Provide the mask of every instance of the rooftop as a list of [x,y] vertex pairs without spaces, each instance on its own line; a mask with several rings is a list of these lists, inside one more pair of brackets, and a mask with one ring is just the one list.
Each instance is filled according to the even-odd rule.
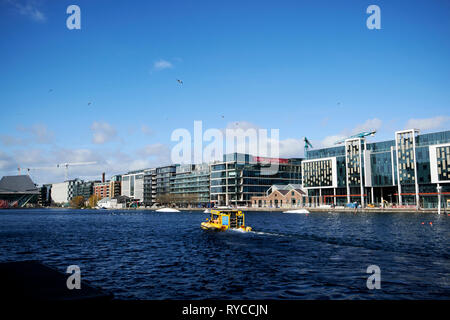
[[0,193],[7,194],[40,194],[39,190],[28,175],[18,175],[14,176],[4,176],[0,181]]

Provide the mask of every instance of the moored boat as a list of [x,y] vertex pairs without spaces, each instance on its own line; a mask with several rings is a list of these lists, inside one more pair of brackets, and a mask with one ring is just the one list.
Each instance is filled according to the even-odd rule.
[[306,214],[311,213],[306,209],[295,209],[291,210],[283,211],[283,213],[295,213]]
[[155,210],[155,212],[180,212],[179,210],[171,208],[163,208]]

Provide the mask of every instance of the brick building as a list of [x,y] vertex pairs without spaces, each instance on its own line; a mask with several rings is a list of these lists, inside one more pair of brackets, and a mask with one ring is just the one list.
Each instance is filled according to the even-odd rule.
[[294,184],[287,185],[274,185],[270,187],[265,196],[255,196],[251,198],[252,207],[257,208],[293,208],[309,206],[310,202],[308,197],[306,193],[302,190],[300,185]]

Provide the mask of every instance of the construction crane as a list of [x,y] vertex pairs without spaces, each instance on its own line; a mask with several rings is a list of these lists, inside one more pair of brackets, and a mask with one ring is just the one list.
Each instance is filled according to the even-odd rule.
[[366,131],[347,137],[347,138],[336,141],[335,144],[340,144],[345,142],[346,140],[354,138],[363,138],[367,136],[374,136],[376,132],[376,130],[372,130],[374,131]]
[[[18,170],[19,175],[21,175],[21,170],[25,171],[27,175],[28,174],[33,180],[32,174],[31,176],[31,171],[42,170],[54,170],[57,168],[53,167],[43,167],[25,168],[21,168],[19,165]],[[35,176],[34,178],[36,178]]]
[[312,144],[309,141],[305,136],[304,139],[305,144],[304,149],[304,157],[306,157],[307,152],[309,148],[313,148]]
[[73,166],[86,165],[96,164],[97,162],[95,161],[93,162],[83,162],[67,163],[57,164],[56,167],[59,168],[64,167],[65,169],[65,181],[69,180],[68,179],[68,170],[69,166]]

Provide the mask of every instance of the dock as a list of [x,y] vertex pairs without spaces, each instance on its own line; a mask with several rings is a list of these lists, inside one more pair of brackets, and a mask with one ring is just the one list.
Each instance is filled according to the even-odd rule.
[[38,261],[20,261],[12,262],[0,263],[0,276],[2,280],[2,301],[13,301],[112,301],[113,295],[86,283],[81,276],[81,288],[69,290],[67,287],[66,282],[70,274],[62,273]]

